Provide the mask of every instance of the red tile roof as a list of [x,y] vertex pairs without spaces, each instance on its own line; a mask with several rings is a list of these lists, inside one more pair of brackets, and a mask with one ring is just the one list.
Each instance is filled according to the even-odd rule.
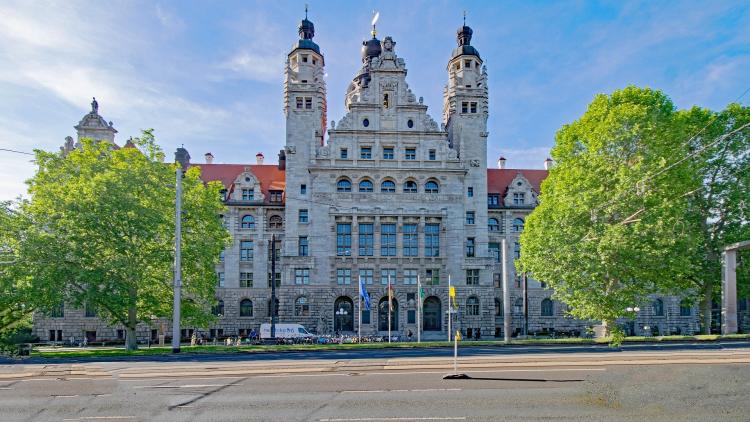
[[199,167],[201,170],[201,178],[205,181],[220,181],[230,193],[233,189],[233,184],[238,175],[245,171],[246,167],[259,180],[266,203],[270,197],[269,190],[284,190],[285,186],[285,171],[278,168],[278,165],[274,164],[260,165],[256,164],[252,165],[240,164],[191,164],[190,167]]
[[507,189],[517,174],[521,173],[529,182],[537,193],[540,193],[540,186],[542,182],[548,175],[548,170],[524,169],[488,169],[487,172],[488,193],[500,194],[503,198],[505,196]]

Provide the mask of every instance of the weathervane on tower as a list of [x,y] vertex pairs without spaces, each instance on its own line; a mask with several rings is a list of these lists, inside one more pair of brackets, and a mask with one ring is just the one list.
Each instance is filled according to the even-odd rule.
[[376,24],[379,18],[379,12],[374,10],[373,11],[374,15],[372,21],[371,26],[372,24],[372,31],[371,33],[374,39],[376,36]]

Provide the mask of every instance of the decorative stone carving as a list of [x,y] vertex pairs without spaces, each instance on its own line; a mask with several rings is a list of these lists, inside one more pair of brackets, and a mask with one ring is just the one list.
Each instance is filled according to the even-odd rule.
[[470,165],[473,167],[479,167],[480,165],[480,161],[477,159],[474,159],[470,160]]
[[292,145],[287,145],[285,150],[287,154],[296,154],[296,146]]

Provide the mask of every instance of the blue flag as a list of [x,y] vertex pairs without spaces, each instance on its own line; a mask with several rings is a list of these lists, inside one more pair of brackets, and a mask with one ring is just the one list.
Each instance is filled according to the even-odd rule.
[[364,281],[361,277],[359,283],[359,292],[364,302],[364,305],[366,309],[370,309],[371,306],[370,299],[369,295],[365,288]]

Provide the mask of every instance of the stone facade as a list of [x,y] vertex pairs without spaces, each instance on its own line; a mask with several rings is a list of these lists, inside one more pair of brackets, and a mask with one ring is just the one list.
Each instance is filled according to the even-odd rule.
[[[447,65],[448,76],[440,126],[427,112],[427,105],[408,88],[406,61],[397,55],[393,38],[373,38],[363,43],[362,66],[345,94],[346,114],[328,127],[324,58],[314,40],[314,26],[306,18],[300,26],[300,39],[287,56],[284,81],[285,147],[279,154],[279,165],[264,165],[261,153],[256,164],[213,164],[212,154],[201,167],[204,180],[219,180],[225,185],[228,211],[224,218],[234,240],[216,265],[219,276],[217,323],[211,327],[183,329],[184,337],[194,329],[213,337],[242,335],[270,320],[271,275],[270,248],[272,237],[276,239],[279,307],[279,322],[300,323],[315,333],[356,332],[358,323],[358,280],[362,277],[373,306],[362,313],[362,335],[385,335],[387,327],[387,287],[389,276],[395,292],[393,333],[417,332],[417,278],[424,288],[423,338],[447,339],[448,282],[455,286],[459,308],[453,324],[467,336],[480,332],[482,338],[502,337],[503,318],[511,316],[514,333],[551,331],[582,332],[592,323],[567,317],[563,304],[548,300],[552,292],[533,279],[525,280],[513,270],[513,259],[521,252],[517,242],[525,220],[536,204],[546,170],[507,169],[502,157],[496,170],[487,168],[488,81],[486,68],[476,48],[471,45],[472,30],[465,26],[458,29],[458,44]],[[119,331],[75,310],[66,310],[62,318],[37,315],[35,331],[43,339],[56,339],[58,328],[64,340],[96,330],[96,339],[118,338]],[[681,316],[678,298],[663,298],[663,311],[654,315],[653,306],[640,312],[632,327],[635,334],[643,334],[645,326],[658,326],[659,333],[698,331],[694,306],[689,315]],[[79,137],[98,131],[114,139],[114,129],[98,116],[98,104],[77,127]],[[502,312],[502,240],[506,240],[512,308]],[[171,333],[168,320],[139,328],[138,337],[155,339],[158,332]]]

